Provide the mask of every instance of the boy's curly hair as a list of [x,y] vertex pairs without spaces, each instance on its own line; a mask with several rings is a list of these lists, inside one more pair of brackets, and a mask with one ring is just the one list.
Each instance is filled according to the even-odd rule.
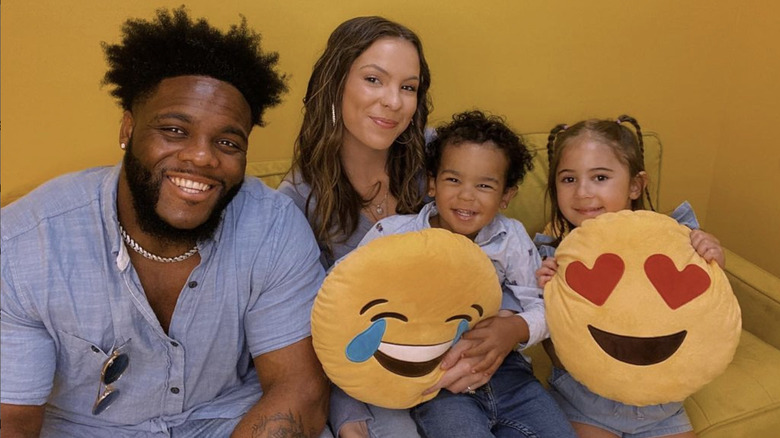
[[261,35],[248,27],[244,16],[239,25],[232,25],[229,31],[223,32],[210,25],[205,19],[191,20],[183,6],[174,10],[158,9],[154,20],[128,19],[122,27],[123,36],[120,44],[102,44],[109,67],[101,84],[114,86],[111,94],[118,99],[122,109],[131,110],[132,106],[150,95],[163,79],[188,75],[207,76],[229,83],[239,90],[249,104],[253,123],[262,126],[264,110],[279,103],[283,93],[287,91],[286,76],[278,73],[275,68],[278,60],[278,52],[263,53],[260,46]]
[[436,137],[426,147],[426,167],[429,174],[434,176],[438,173],[444,148],[449,145],[456,145],[466,142],[480,144],[491,142],[506,154],[509,163],[505,177],[505,189],[517,186],[523,179],[527,172],[533,169],[533,156],[521,138],[510,128],[506,124],[505,120],[498,116],[488,115],[478,110],[472,110],[453,115],[451,122],[436,127]]

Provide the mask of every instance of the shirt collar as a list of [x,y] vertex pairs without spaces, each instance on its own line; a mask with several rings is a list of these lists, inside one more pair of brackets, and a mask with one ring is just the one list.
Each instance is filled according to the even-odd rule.
[[119,175],[123,164],[120,162],[111,169],[106,175],[101,185],[100,192],[101,208],[105,229],[107,241],[109,242],[111,254],[114,256],[116,265],[119,270],[124,270],[129,266],[130,262],[129,256],[123,243],[119,230],[119,225],[117,211],[117,196]]
[[[493,218],[494,219],[479,231],[474,241],[477,245],[482,246],[487,245],[495,239],[507,233],[506,225],[499,218],[500,213]],[[434,200],[424,206],[418,216],[418,220],[422,221],[420,229],[425,228],[430,228],[430,217],[439,214]]]
[[500,213],[497,213],[493,220],[480,230],[475,239],[475,243],[480,246],[484,246],[501,237],[507,233],[507,228],[505,223],[500,218]]

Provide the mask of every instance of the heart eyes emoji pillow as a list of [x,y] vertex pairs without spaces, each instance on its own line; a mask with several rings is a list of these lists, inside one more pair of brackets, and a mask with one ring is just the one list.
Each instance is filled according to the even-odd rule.
[[741,329],[741,311],[724,272],[715,262],[707,263],[696,252],[690,244],[690,230],[665,215],[648,211],[622,211],[617,213],[607,213],[584,222],[562,241],[555,254],[559,266],[556,275],[545,287],[546,314],[552,340],[560,360],[574,378],[599,395],[628,404],[641,406],[683,400],[723,372],[732,359],[738,343]]
[[390,408],[408,408],[434,397],[435,393],[423,397],[422,392],[436,383],[443,373],[439,365],[446,351],[459,339],[460,335],[481,320],[497,313],[501,302],[501,287],[492,263],[482,250],[467,238],[441,229],[426,230],[382,237],[356,249],[336,265],[326,278],[315,300],[312,313],[312,338],[315,351],[328,377],[353,398],[375,405]]

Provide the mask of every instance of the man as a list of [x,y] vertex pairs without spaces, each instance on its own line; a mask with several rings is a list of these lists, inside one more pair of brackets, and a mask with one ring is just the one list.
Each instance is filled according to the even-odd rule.
[[277,55],[260,51],[260,35],[247,28],[245,21],[223,33],[202,20],[193,22],[182,7],[172,12],[159,10],[154,21],[130,20],[124,26],[122,44],[104,46],[110,68],[105,77],[124,110],[118,141],[125,154],[122,164],[112,168],[97,168],[57,178],[2,210],[2,387],[0,391],[3,436],[111,437],[215,437],[318,436],[326,420],[327,383],[311,347],[309,311],[323,277],[318,248],[303,215],[288,198],[244,176],[248,138],[254,124],[262,125],[262,111],[280,102],[286,79],[275,71]]

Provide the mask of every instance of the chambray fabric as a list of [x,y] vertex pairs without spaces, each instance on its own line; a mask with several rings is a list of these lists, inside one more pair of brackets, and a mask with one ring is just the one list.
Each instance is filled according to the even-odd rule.
[[[116,209],[116,192],[120,167],[98,168],[64,176],[48,183],[2,210],[2,306],[0,314],[2,352],[0,400],[4,403],[31,405],[47,403],[43,436],[100,436],[98,428],[113,427],[111,436],[166,436],[189,420],[236,418],[243,415],[263,394],[251,358],[285,347],[310,335],[310,308],[324,275],[318,249],[305,218],[290,199],[271,190],[255,178],[247,177],[239,193],[225,210],[223,219],[213,238],[198,243],[201,261],[191,274],[178,299],[167,335],[162,329],[146,298],[119,233]],[[90,413],[98,392],[101,368],[114,347],[121,345],[130,358],[129,367],[113,386],[121,393],[112,405],[96,417]]]
[[[321,263],[326,270],[330,269],[337,260],[343,257],[356,248],[361,239],[372,226],[372,222],[364,215],[360,214],[355,232],[349,236],[336,236],[333,243],[332,254],[326,249],[323,243],[321,246],[322,252],[321,259]],[[295,172],[291,174],[288,174],[278,187],[278,191],[290,197],[301,211],[305,212],[306,202],[311,192],[310,186],[302,181],[299,173]],[[314,204],[309,206],[309,210],[313,212]]]
[[[541,265],[541,260],[536,248],[522,225],[519,221],[497,214],[492,221],[479,231],[474,241],[491,260],[499,278],[504,294],[501,308],[515,310],[528,323],[530,336],[528,342],[520,345],[520,349],[536,344],[549,336],[544,314],[545,309],[542,297],[543,291],[536,285],[535,272]],[[375,224],[359,244],[363,245],[374,239],[388,235],[421,230],[430,228],[430,217],[438,214],[435,202],[430,202],[416,215],[398,215],[385,218]]]
[[699,222],[691,205],[687,200],[683,202],[669,215],[679,223],[693,230],[700,228]]

